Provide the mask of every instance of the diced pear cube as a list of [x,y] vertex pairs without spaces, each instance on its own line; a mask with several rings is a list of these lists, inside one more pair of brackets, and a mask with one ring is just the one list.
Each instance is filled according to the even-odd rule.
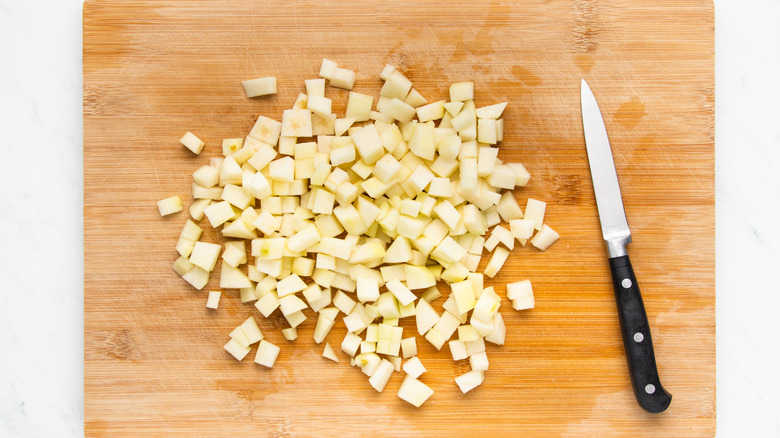
[[234,268],[247,262],[246,253],[246,246],[243,240],[234,240],[225,242],[225,250],[222,254],[222,259]]
[[189,211],[190,215],[194,220],[198,221],[202,220],[205,215],[203,210],[211,203],[211,199],[196,199],[190,204]]
[[337,68],[337,63],[328,59],[323,58],[321,66],[319,73],[319,76],[326,79],[331,80],[333,75],[334,70]]
[[371,111],[373,104],[373,96],[354,92],[349,93],[345,117],[360,122],[369,120],[369,114]]
[[340,290],[333,296],[333,305],[345,314],[350,314],[355,306],[355,301]]
[[452,358],[456,361],[466,359],[468,358],[468,354],[466,349],[466,345],[463,341],[459,340],[454,340],[449,342],[449,346]]
[[506,165],[498,165],[493,170],[491,174],[487,176],[486,180],[489,185],[493,187],[511,190],[515,188],[517,177],[515,170]]
[[208,297],[206,307],[210,309],[217,309],[221,295],[221,291],[210,291]]
[[292,264],[292,273],[300,276],[309,277],[312,275],[315,268],[315,262],[313,259],[306,257],[294,257]]
[[366,328],[368,324],[367,325],[357,310],[357,305],[350,314],[343,318],[347,331],[352,332],[359,332]]
[[[476,135],[476,127],[477,120],[475,116],[467,110],[463,110],[455,117],[451,121],[453,128],[456,130],[463,141],[475,140],[476,136],[471,134],[472,129]],[[465,158],[462,155],[461,158]]]
[[232,338],[222,347],[236,359],[236,360],[241,361],[249,352],[251,350],[249,346],[243,346]]
[[508,230],[500,225],[498,225],[492,230],[491,235],[496,237],[500,242],[510,250],[514,249],[514,242],[515,238],[513,234]]
[[486,346],[484,340],[485,339],[481,337],[474,341],[467,342],[465,343],[467,351],[469,357],[486,351]]
[[445,99],[440,101],[434,102],[426,105],[417,107],[416,110],[419,121],[424,123],[429,121],[438,120],[442,118],[444,114],[445,108],[444,109]]
[[393,97],[391,101],[384,105],[380,111],[383,114],[385,114],[402,123],[409,123],[416,114],[415,108],[401,100],[397,98]]
[[431,388],[418,380],[410,376],[406,376],[401,385],[397,393],[400,398],[416,407],[420,407],[434,392]]
[[500,306],[500,297],[494,292],[492,288],[487,288],[480,296],[475,306],[474,311],[472,314],[472,319],[476,319],[485,322],[489,322],[494,316],[497,313]]
[[465,313],[474,308],[477,302],[474,292],[472,284],[470,281],[466,280],[451,284],[452,294],[459,314]]
[[415,356],[403,363],[403,370],[410,376],[415,379],[427,371],[417,356]]
[[487,371],[489,366],[487,355],[484,351],[470,356],[469,359],[471,367],[473,371]]
[[213,228],[217,228],[219,226],[232,219],[236,214],[228,201],[221,201],[212,203],[203,209],[205,215],[208,219]]
[[488,146],[483,146],[478,149],[477,169],[479,177],[486,177],[490,175],[496,167],[498,150],[497,148],[492,148]]
[[354,357],[362,341],[361,337],[353,333],[348,332],[345,337],[341,345],[341,350],[345,353],[351,357]]
[[453,192],[451,182],[449,178],[436,177],[431,180],[429,189],[428,190],[428,194],[431,196],[447,198],[452,196]]
[[179,212],[183,210],[183,202],[179,196],[172,196],[156,202],[161,216],[164,216]]
[[330,159],[330,164],[333,166],[340,166],[340,165],[353,162],[356,158],[356,154],[355,147],[354,143],[350,143],[331,149],[329,153]]
[[530,281],[528,279],[506,284],[506,294],[508,299],[513,300],[520,298],[533,297],[533,292],[532,285]]
[[446,236],[432,252],[430,257],[438,261],[443,265],[448,265],[456,262],[463,258],[468,251],[461,246],[450,236]]
[[385,292],[380,295],[376,302],[377,307],[377,311],[385,318],[399,318],[400,314],[397,301],[394,295],[390,292]]
[[242,85],[246,95],[249,98],[273,94],[276,94],[277,90],[276,77],[264,77],[260,78],[252,79],[242,81]]
[[475,109],[477,117],[487,119],[498,119],[501,115],[506,107],[508,102],[504,102],[495,104]]
[[350,90],[352,89],[356,80],[356,73],[352,70],[344,68],[336,67],[332,72],[330,79],[330,86]]
[[324,313],[320,312],[315,326],[314,333],[314,339],[317,344],[321,343],[325,338],[335,324],[335,320],[328,318]]
[[362,159],[367,164],[374,164],[385,154],[385,150],[382,144],[382,142],[374,124],[371,124],[359,129],[352,133],[351,136]]
[[280,298],[292,294],[305,290],[307,286],[303,280],[296,274],[290,274],[290,275],[281,280],[277,282],[276,287],[277,293]]
[[449,339],[456,330],[460,323],[459,319],[449,312],[445,310],[438,322],[434,326],[431,331],[437,332],[444,337],[445,341],[449,340]]
[[325,86],[325,81],[324,77],[319,79],[311,79],[305,80],[306,93],[311,99],[311,96],[324,96]]
[[412,249],[409,240],[403,236],[398,236],[387,249],[382,263],[404,263],[412,259]]
[[501,268],[505,262],[509,254],[509,250],[502,247],[496,247],[488,263],[485,268],[484,275],[485,275],[491,278],[495,277],[495,276]]
[[280,351],[279,347],[263,339],[260,342],[254,361],[259,364],[266,367],[271,368],[274,364],[278,357]]
[[339,362],[339,359],[336,353],[330,344],[326,342],[322,355],[324,357],[333,361],[337,363]]
[[204,165],[197,169],[193,174],[193,181],[199,185],[203,187],[213,187],[218,184],[219,180],[219,169],[215,167],[208,165]]
[[295,295],[290,294],[279,298],[279,302],[282,314],[285,316],[288,316],[294,313],[304,309],[307,307],[306,303]]
[[380,96],[399,99],[402,100],[406,98],[412,87],[412,82],[405,77],[399,70],[394,70],[389,76],[383,85],[380,91]]
[[358,160],[352,165],[351,170],[354,172],[362,179],[368,178],[372,171],[373,167],[367,164],[361,160]]
[[417,328],[420,335],[424,335],[433,327],[437,324],[440,319],[439,315],[427,300],[418,300],[416,307],[416,316],[415,314]]
[[291,109],[283,111],[283,116],[281,128],[281,136],[286,137],[312,137],[312,132],[311,111],[307,109]]
[[287,246],[291,251],[298,252],[306,252],[320,241],[322,237],[315,224],[310,224],[287,239]]
[[428,103],[427,99],[417,90],[414,88],[412,88],[409,93],[403,101],[413,107],[418,108]]
[[199,241],[194,244],[192,252],[189,258],[189,262],[207,271],[213,270],[221,249],[221,245]]
[[535,304],[534,297],[532,296],[530,297],[523,297],[512,300],[514,310],[522,310],[534,308]]
[[537,248],[543,251],[547,249],[559,238],[559,234],[556,232],[546,224],[543,224],[540,230],[531,240],[531,244]]
[[399,372],[401,371],[402,367],[402,358],[399,356],[387,356],[387,360],[393,365],[394,369],[394,371]]
[[455,302],[454,296],[451,292],[443,304],[442,308],[454,316],[461,324],[465,324],[468,320],[468,312],[462,312],[464,313],[459,312],[457,306]]
[[534,230],[535,220],[533,219],[523,218],[525,219],[514,219],[509,221],[510,230],[512,235],[516,238],[521,245],[525,245],[528,239],[530,239],[533,234]]
[[[411,290],[425,289],[436,285],[436,280],[432,273],[428,269],[423,266],[418,266],[407,264],[404,267],[406,282],[406,287]],[[408,305],[410,303],[401,303],[404,305]]]
[[394,295],[400,304],[405,306],[412,302],[417,298],[409,289],[406,285],[401,282],[397,280],[392,280],[386,283],[386,286],[390,292]]
[[294,158],[286,156],[273,161],[269,165],[269,176],[275,181],[281,181],[292,182],[294,179],[295,163]]
[[458,82],[450,85],[450,101],[455,102],[463,102],[474,99],[474,82]]
[[289,341],[293,341],[298,338],[297,337],[297,329],[294,327],[290,327],[281,330],[282,333],[284,338]]
[[523,164],[519,163],[505,163],[514,170],[516,174],[516,178],[515,185],[518,186],[526,186],[529,180],[531,175],[524,166]]
[[402,339],[401,344],[401,348],[402,354],[404,359],[416,356],[417,352],[416,338],[413,336],[406,338]]
[[[249,136],[261,141],[262,142],[271,146],[276,146],[280,136],[282,125],[282,123],[264,116],[259,116],[253,127],[250,131]],[[253,165],[258,171],[260,169]]]
[[382,182],[386,183],[391,181],[398,173],[401,169],[401,165],[392,154],[387,153],[377,161],[372,171]]
[[373,278],[365,277],[356,277],[357,291],[357,297],[360,302],[373,302],[377,300],[380,296],[379,291],[379,284],[377,280]]
[[[404,141],[403,136],[399,128],[396,124],[391,124],[389,128],[386,129],[380,133],[380,138],[384,148],[395,155],[396,149],[405,149],[397,147]],[[400,152],[406,153],[403,151],[399,151],[399,159],[403,156]]]
[[182,278],[199,291],[208,283],[209,279],[209,271],[205,270],[198,266],[194,265],[182,275]]
[[464,104],[462,101],[458,101],[454,102],[448,102],[443,105],[448,114],[453,117],[458,115],[462,108],[463,108]]
[[280,305],[278,297],[274,291],[270,291],[255,302],[255,306],[260,313],[266,318],[276,310]]
[[382,359],[374,372],[369,379],[371,386],[379,392],[382,392],[390,378],[394,369],[393,365],[386,359]]
[[500,242],[499,237],[494,235],[490,234],[492,235],[484,242],[484,247],[488,252],[492,252]]
[[440,220],[445,223],[450,230],[454,230],[461,219],[460,215],[453,205],[447,200],[443,200],[437,204],[433,209],[433,211]]
[[472,370],[466,373],[455,378],[456,383],[460,389],[464,394],[475,388],[481,384],[484,380],[484,372]]
[[497,137],[496,119],[491,119],[477,118],[477,141],[481,143],[489,144],[493,145],[498,142]]
[[254,286],[247,276],[241,270],[226,263],[222,263],[220,278],[220,287],[237,289],[253,287]]
[[410,151],[417,156],[425,160],[431,161],[434,159],[436,150],[436,142],[434,134],[434,128],[433,121],[429,123],[419,123],[416,128],[408,144]]
[[291,327],[295,328],[306,320],[306,316],[303,312],[299,310],[288,315],[284,315],[284,317],[290,325]]
[[493,331],[485,337],[485,341],[490,342],[497,345],[504,345],[506,336],[506,326],[500,313],[496,313],[493,319],[493,323],[494,327]]
[[404,184],[411,190],[411,195],[416,196],[426,188],[435,176],[427,166],[422,165],[417,167],[407,179]]
[[351,235],[358,236],[364,233],[368,228],[363,221],[358,211],[350,204],[338,206],[332,210],[334,214],[347,233]]
[[546,203],[532,198],[528,198],[527,201],[525,213],[525,218],[530,219],[534,221],[534,227],[536,230],[540,230],[542,226],[546,207]]
[[441,348],[447,340],[443,335],[438,332],[434,330],[430,330],[424,335],[425,339],[429,341],[437,350],[440,350]]
[[474,327],[469,324],[465,324],[467,325],[462,325],[458,327],[458,340],[464,342],[468,342],[476,340],[481,336]]
[[205,143],[192,133],[187,131],[184,135],[180,140],[181,144],[183,145],[192,152],[196,154],[200,153],[205,145]]
[[426,290],[421,296],[421,300],[425,300],[429,303],[434,301],[442,296],[440,292],[437,287],[434,286],[427,289]]
[[249,318],[242,323],[239,327],[246,337],[249,344],[253,344],[263,339],[263,335],[254,317],[250,316]]

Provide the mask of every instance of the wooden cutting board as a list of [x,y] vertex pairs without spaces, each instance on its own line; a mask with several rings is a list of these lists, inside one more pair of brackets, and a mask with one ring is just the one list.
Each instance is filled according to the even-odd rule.
[[[117,1],[86,1],[84,9],[85,431],[88,436],[460,436],[713,436],[715,429],[714,95],[713,2],[668,0],[470,2],[461,0],[417,2],[299,1]],[[463,396],[452,380],[469,366],[452,361],[446,346],[440,353],[419,338],[420,357],[429,371],[420,378],[437,392],[420,410],[395,396],[403,374],[395,374],[384,393],[375,392],[341,352],[339,365],[321,358],[322,346],[312,342],[314,319],[310,312],[294,343],[282,339],[280,318],[263,319],[252,306],[240,304],[235,291],[225,291],[218,311],[205,309],[206,292],[196,292],[171,271],[176,241],[187,212],[160,218],[155,201],[177,194],[189,205],[191,172],[221,153],[221,139],[246,135],[258,114],[278,119],[304,89],[303,80],[316,77],[323,56],[357,71],[356,91],[377,95],[380,71],[387,62],[400,68],[430,102],[446,97],[450,82],[475,81],[477,106],[508,100],[500,159],[523,162],[533,175],[528,187],[514,192],[522,204],[529,196],[548,202],[546,221],[563,236],[545,253],[526,247],[516,249],[492,285],[531,278],[536,296],[536,309],[517,313],[505,302],[501,310],[509,329],[505,346],[489,346],[490,369],[482,386]],[[674,397],[668,412],[647,415],[637,405],[630,387],[585,151],[579,104],[580,78],[586,78],[599,101],[611,139],[634,243],[629,246],[649,317],[662,383]],[[253,352],[240,364],[221,350],[229,331],[250,315],[257,315],[266,337],[283,348],[273,370],[252,363]],[[278,77],[278,95],[256,99],[244,98],[240,80],[270,75]],[[200,156],[193,155],[177,141],[189,129],[208,144]],[[347,91],[327,88],[338,112],[343,115]],[[345,329],[337,328],[327,338],[338,347]],[[218,240],[206,224],[205,240]],[[219,289],[214,279],[204,290]]]

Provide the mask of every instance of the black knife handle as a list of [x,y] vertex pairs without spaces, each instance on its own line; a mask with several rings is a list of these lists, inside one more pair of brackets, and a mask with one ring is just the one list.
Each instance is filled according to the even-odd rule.
[[609,259],[623,340],[630,376],[637,401],[642,408],[651,413],[659,413],[665,411],[670,404],[672,396],[662,386],[659,378],[652,344],[649,324],[638,284],[628,255]]

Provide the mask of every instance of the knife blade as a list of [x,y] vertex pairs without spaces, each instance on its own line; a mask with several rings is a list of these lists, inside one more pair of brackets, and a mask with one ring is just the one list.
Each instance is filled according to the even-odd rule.
[[581,85],[581,102],[583,125],[586,146],[603,238],[606,242],[609,263],[616,300],[624,347],[633,389],[638,403],[645,410],[652,413],[659,413],[665,411],[671,403],[672,396],[661,385],[657,369],[648,320],[639,287],[625,246],[631,242],[631,234],[626,217],[611,149],[602,115],[595,97],[583,78]]

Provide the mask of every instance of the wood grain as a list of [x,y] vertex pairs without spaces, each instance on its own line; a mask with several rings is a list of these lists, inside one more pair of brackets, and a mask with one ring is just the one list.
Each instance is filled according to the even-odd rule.
[[[116,1],[86,1],[84,16],[85,433],[89,436],[451,436],[714,436],[715,429],[714,143],[713,6],[710,1],[660,0],[470,2],[461,0],[417,2],[381,1],[368,6],[358,1]],[[547,222],[563,236],[547,253],[524,247],[514,252],[493,285],[529,277],[535,286],[537,308],[519,314],[506,305],[500,310],[510,328],[505,347],[489,346],[490,370],[482,387],[463,396],[451,380],[467,369],[419,339],[420,355],[429,372],[421,378],[437,392],[420,410],[395,397],[402,375],[394,375],[384,393],[376,393],[356,369],[326,361],[312,340],[313,320],[310,313],[293,344],[282,339],[279,319],[259,320],[268,339],[284,348],[273,370],[264,369],[247,360],[238,364],[221,349],[230,330],[255,311],[227,290],[218,311],[205,310],[206,292],[195,292],[171,271],[175,243],[187,213],[160,218],[155,201],[177,193],[188,202],[192,171],[220,153],[221,138],[244,136],[260,113],[278,119],[304,89],[303,80],[316,77],[323,56],[358,71],[357,91],[376,94],[381,84],[377,74],[387,62],[398,66],[430,101],[446,97],[449,82],[475,81],[478,105],[509,100],[501,159],[523,162],[533,175],[529,186],[515,193],[522,203],[529,196],[549,202]],[[636,405],[631,391],[585,152],[579,109],[579,78],[586,78],[600,103],[611,140],[634,242],[629,249],[645,300],[663,384],[675,396],[670,409],[661,415],[646,414]],[[269,75],[278,77],[279,94],[251,100],[243,97],[240,80]],[[177,142],[188,129],[208,143],[201,156],[194,156]],[[326,92],[343,112],[347,93],[330,87]],[[329,334],[330,344],[339,345],[344,328]],[[218,240],[210,228],[203,239]]]

